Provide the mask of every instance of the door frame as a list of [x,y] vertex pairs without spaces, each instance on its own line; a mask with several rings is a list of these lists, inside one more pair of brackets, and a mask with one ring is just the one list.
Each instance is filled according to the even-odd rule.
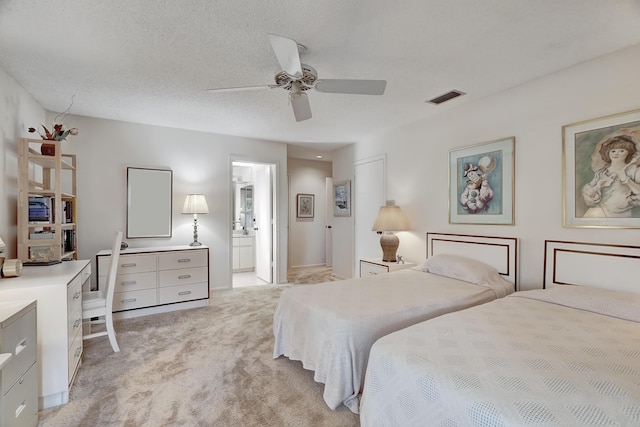
[[229,221],[227,221],[228,243],[228,249],[229,257],[228,262],[229,280],[229,289],[233,289],[233,223],[234,213],[233,194],[234,190],[233,185],[233,163],[245,163],[261,165],[265,165],[270,167],[271,205],[272,212],[271,249],[271,283],[277,283],[279,275],[279,246],[277,229],[279,213],[277,177],[279,172],[279,164],[271,160],[266,160],[252,157],[231,155],[229,156],[228,169],[229,194],[228,201],[228,215]]

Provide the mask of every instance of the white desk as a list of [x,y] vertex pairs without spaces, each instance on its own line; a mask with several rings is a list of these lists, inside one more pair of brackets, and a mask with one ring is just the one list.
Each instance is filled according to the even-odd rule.
[[88,280],[91,274],[90,260],[76,260],[50,266],[34,266],[24,267],[21,277],[0,279],[0,301],[37,300],[37,331],[39,407],[43,409],[67,403],[69,390],[81,361],[82,349],[82,303],[81,290],[82,284]]

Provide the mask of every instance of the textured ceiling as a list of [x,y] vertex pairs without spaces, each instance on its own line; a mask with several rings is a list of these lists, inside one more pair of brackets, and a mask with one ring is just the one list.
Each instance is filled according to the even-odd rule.
[[[65,111],[74,94],[73,114],[296,143],[351,143],[429,116],[615,50],[640,43],[640,0],[319,0],[109,0],[0,0],[0,65],[48,110]],[[280,89],[208,94],[207,88],[271,84],[279,67],[266,34],[287,36],[308,47],[301,60],[315,68],[320,78],[385,79],[388,85],[383,96],[333,94],[308,91],[313,118],[303,122],[295,122],[286,92]],[[453,88],[468,94],[437,107],[424,102]]]

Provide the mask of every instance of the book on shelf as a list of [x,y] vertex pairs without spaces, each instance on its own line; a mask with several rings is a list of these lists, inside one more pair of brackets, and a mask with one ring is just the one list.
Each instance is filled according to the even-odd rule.
[[75,236],[75,230],[64,230],[63,233],[64,238],[63,241],[63,248],[65,252],[70,252],[74,251],[76,246],[75,241],[76,237]]

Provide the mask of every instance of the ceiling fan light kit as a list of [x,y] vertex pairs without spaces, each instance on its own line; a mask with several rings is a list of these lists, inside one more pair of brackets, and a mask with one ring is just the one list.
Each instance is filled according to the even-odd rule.
[[273,34],[268,34],[269,39],[276,57],[282,69],[274,76],[275,85],[268,85],[250,86],[209,89],[210,92],[228,92],[280,88],[290,92],[290,102],[297,122],[310,119],[312,115],[308,98],[305,92],[312,89],[322,93],[334,93],[364,95],[382,95],[386,87],[386,80],[323,79],[318,79],[316,69],[306,64],[302,64],[300,60],[300,53],[306,51],[306,47],[291,39]]

